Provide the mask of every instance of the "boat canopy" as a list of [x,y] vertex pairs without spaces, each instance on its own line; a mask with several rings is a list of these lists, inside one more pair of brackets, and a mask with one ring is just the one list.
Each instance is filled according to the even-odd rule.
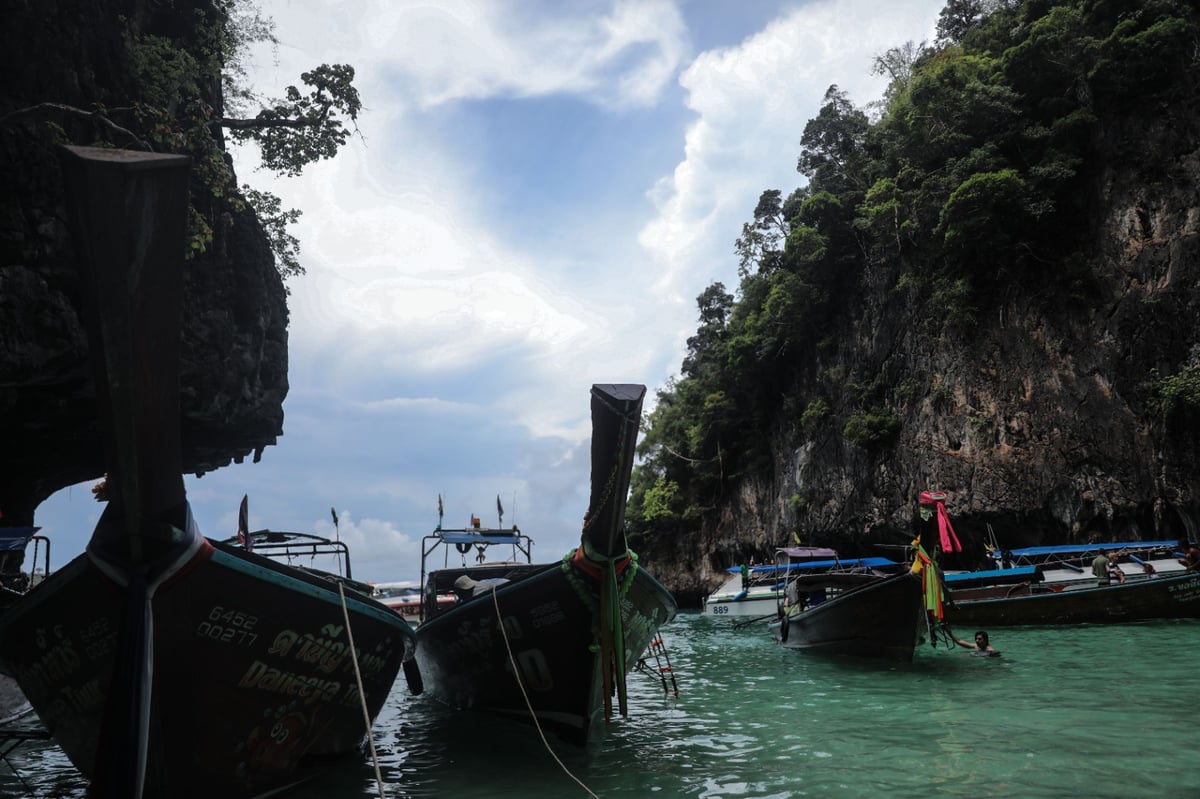
[[1174,551],[1178,542],[1170,540],[1162,541],[1135,541],[1043,546],[1031,547],[1007,550],[998,550],[992,553],[993,557],[999,559],[1003,552],[1014,558],[1025,557],[1029,558],[1053,555],[1074,555],[1097,551],[1124,550],[1132,550],[1139,551],[1153,549],[1169,549]]
[[944,578],[947,584],[957,588],[973,587],[979,585],[1029,581],[1034,582],[1040,582],[1042,578],[1040,567],[1036,566],[1022,566],[1005,569],[986,570],[967,572],[945,573]]
[[19,550],[24,550],[27,544],[41,528],[37,527],[0,527],[0,551]]
[[[885,568],[903,565],[885,557],[866,557],[864,558],[838,559],[830,559],[794,562],[787,564],[771,564],[752,567],[750,571],[756,575],[767,575],[806,570],[826,570],[836,568]],[[740,567],[736,566],[726,569],[727,573],[736,574],[740,572]],[[787,550],[780,550],[781,554]]]
[[522,534],[517,530],[486,530],[482,529],[477,531],[445,530],[437,534],[445,543],[454,544],[474,544],[478,543],[501,544],[510,544]]
[[789,558],[794,560],[805,559],[813,560],[818,559],[835,559],[839,556],[836,550],[829,548],[803,547],[790,547],[777,550],[777,553],[786,554]]

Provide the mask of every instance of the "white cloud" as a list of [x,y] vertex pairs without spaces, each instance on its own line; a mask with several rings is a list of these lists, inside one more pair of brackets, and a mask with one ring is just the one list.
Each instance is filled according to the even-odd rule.
[[[544,4],[495,0],[371,0],[349,5],[339,0],[278,0],[262,3],[264,11],[277,22],[281,66],[292,61],[291,54],[321,51],[325,60],[361,65],[365,56],[378,60],[381,79],[404,84],[404,91],[391,96],[388,103],[416,110],[459,100],[499,97],[527,97],[561,93],[587,96],[591,101],[612,108],[652,105],[673,79],[687,48],[687,28],[675,4],[666,0],[619,0],[606,9],[598,4]],[[275,73],[280,85],[296,80],[281,69]],[[260,55],[260,63],[267,64],[265,49]]]
[[804,124],[816,114],[826,89],[836,82],[859,106],[878,99],[886,84],[869,72],[874,56],[906,41],[927,39],[942,3],[938,0],[886,4],[875,0],[826,0],[801,6],[738,45],[699,54],[679,79],[687,93],[686,105],[698,115],[686,133],[685,158],[651,192],[660,213],[641,230],[640,241],[653,254],[662,273],[657,289],[673,299],[695,297],[711,279],[732,278],[733,244],[763,190],[775,188],[787,194],[804,180],[795,170]]

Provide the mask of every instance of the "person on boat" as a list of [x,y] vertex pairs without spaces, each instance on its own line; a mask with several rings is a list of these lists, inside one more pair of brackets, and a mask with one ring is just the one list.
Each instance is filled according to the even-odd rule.
[[454,590],[460,602],[496,589],[510,580],[503,578],[492,578],[476,580],[465,574],[458,577],[454,584]]
[[1097,580],[1099,586],[1107,586],[1109,583],[1109,577],[1107,569],[1108,565],[1108,557],[1101,552],[1092,560],[1092,571]]
[[1200,572],[1200,547],[1193,543],[1189,543],[1181,539],[1180,544],[1180,549],[1185,549],[1185,556],[1177,561],[1189,572]]
[[1147,579],[1157,578],[1158,576],[1157,572],[1153,564],[1148,561],[1143,563],[1143,571]]
[[750,570],[748,565],[743,562],[740,567],[742,586],[742,590],[747,590],[750,586]]
[[988,632],[980,630],[974,634],[974,643],[963,640],[959,638],[951,632],[951,637],[957,645],[973,650],[975,654],[991,656],[1000,656],[999,651],[992,647],[989,642]]
[[1108,561],[1106,566],[1107,584],[1114,584],[1112,583],[1123,584],[1125,581],[1125,575],[1118,562],[1120,555],[1116,552],[1111,552],[1108,556]]

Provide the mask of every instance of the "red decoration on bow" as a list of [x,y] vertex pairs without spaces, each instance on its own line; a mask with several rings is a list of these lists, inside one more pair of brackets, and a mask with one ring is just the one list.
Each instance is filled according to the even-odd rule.
[[945,552],[962,552],[962,547],[954,531],[944,504],[946,495],[942,492],[923,491],[920,496],[920,504],[935,506],[938,519],[941,549]]

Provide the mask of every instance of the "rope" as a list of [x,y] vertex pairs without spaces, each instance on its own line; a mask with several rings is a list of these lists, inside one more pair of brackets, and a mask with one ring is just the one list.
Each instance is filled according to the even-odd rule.
[[514,675],[536,729],[547,751],[564,772],[582,788],[592,799],[599,799],[599,797],[571,772],[554,751],[546,737],[531,703],[520,675],[520,671],[507,636],[500,610],[496,591],[494,585],[491,590],[498,626],[502,635]]
[[361,703],[366,731],[375,773],[380,799],[384,799],[385,793],[377,754],[371,733],[371,720],[367,706],[349,618],[343,584],[339,581],[338,586],[352,661]]
[[604,682],[605,694],[605,719],[608,724],[612,717],[612,692],[614,677],[618,703],[618,710],[622,716],[628,715],[627,700],[625,647],[623,623],[620,606],[621,593],[618,587],[615,563],[609,558],[605,564],[600,590],[601,626],[601,658],[605,676]]
[[[593,633],[597,639],[592,651],[599,651],[603,669],[602,684],[604,695],[605,723],[610,724],[612,716],[612,693],[618,693],[618,709],[622,716],[627,715],[625,632],[623,618],[620,611],[621,601],[632,585],[637,568],[637,556],[630,549],[617,558],[607,558],[592,552],[586,541],[563,558],[563,569],[569,581],[593,615]],[[598,582],[598,601],[593,599],[590,591],[570,572],[573,564]],[[625,579],[619,580],[618,576],[623,570]]]

